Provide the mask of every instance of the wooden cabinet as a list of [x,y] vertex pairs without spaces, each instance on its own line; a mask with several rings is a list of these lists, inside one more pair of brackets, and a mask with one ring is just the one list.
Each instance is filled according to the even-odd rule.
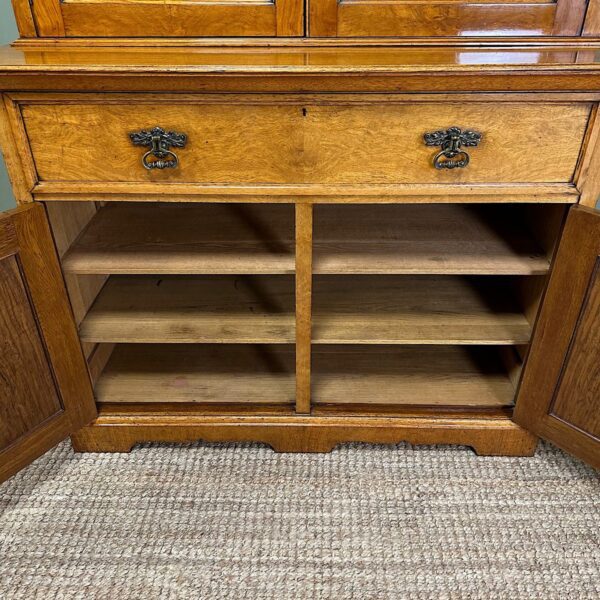
[[[23,37],[14,48],[0,49],[0,138],[20,210],[0,219],[0,408],[0,478],[6,478],[68,434],[78,451],[128,451],[140,441],[260,441],[279,451],[327,452],[341,442],[465,444],[486,455],[532,455],[539,434],[597,467],[599,454],[600,226],[595,202],[600,195],[600,67],[595,58],[600,39],[484,41],[481,36],[513,33],[547,36],[593,33],[595,2],[447,4],[311,1],[304,16],[302,4],[34,0],[31,6],[14,1]],[[310,34],[347,40],[288,39],[301,34],[306,15]],[[424,38],[458,35],[478,35],[477,41]],[[411,40],[367,40],[368,36],[413,36]],[[165,39],[203,35],[242,39]]]

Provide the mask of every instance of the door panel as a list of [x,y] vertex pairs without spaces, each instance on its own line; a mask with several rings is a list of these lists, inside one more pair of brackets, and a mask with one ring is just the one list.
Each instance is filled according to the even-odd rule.
[[600,212],[585,207],[574,207],[570,212],[535,331],[529,359],[527,363],[517,401],[515,421],[536,434],[552,442],[600,469]]
[[303,0],[93,0],[70,0],[66,3],[59,0],[33,0],[33,8],[38,34],[43,37],[180,37],[203,36],[215,37],[228,36],[299,36],[303,34]]
[[[0,305],[0,371],[4,375],[0,380],[1,415],[0,422],[0,448],[5,448],[17,439],[49,418],[63,410],[48,363],[45,351],[32,308],[29,302],[16,256],[11,256],[0,261],[0,297],[2,301]],[[30,370],[35,373],[37,377],[30,377]],[[30,365],[27,369],[23,369],[23,364]]]
[[428,2],[422,0],[310,0],[309,34],[314,37],[421,36],[501,36],[578,35],[582,29],[587,0],[516,0],[504,1],[476,0],[451,0],[443,2]]
[[91,385],[72,316],[44,210],[41,205],[29,205],[0,216],[0,482],[7,478],[94,418],[96,411]]

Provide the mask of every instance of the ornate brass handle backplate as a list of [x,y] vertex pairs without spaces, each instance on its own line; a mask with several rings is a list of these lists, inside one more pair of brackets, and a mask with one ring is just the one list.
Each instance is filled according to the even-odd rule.
[[184,133],[168,132],[157,126],[150,130],[143,130],[129,134],[130,139],[134,145],[148,147],[151,149],[142,156],[142,163],[145,168],[149,170],[158,169],[176,168],[179,164],[179,160],[176,154],[170,150],[171,147],[184,148],[187,142],[187,137]]
[[470,130],[463,131],[457,127],[450,127],[449,129],[432,132],[424,134],[424,141],[427,146],[441,146],[441,151],[434,156],[433,161],[433,166],[437,169],[445,169],[464,168],[470,163],[470,156],[466,151],[462,149],[462,146],[473,147],[477,147],[482,138],[482,134],[478,132]]

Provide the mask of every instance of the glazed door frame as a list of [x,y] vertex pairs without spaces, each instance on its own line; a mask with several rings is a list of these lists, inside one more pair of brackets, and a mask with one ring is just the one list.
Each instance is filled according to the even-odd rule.
[[[109,0],[90,2],[79,0],[32,0],[32,13],[38,37],[212,37],[263,36],[267,37],[288,36],[302,36],[304,32],[304,0],[213,0],[209,2],[201,0],[158,0],[139,2],[135,0]],[[22,0],[13,0],[16,14],[23,11]]]
[[529,431],[551,442],[595,467],[600,469],[600,211],[582,206],[575,206],[570,210],[535,329],[530,352],[518,392],[514,420]]
[[44,207],[39,204],[28,204],[0,216],[0,483],[95,418],[97,414],[91,382],[81,347]]
[[[480,37],[532,36],[577,36],[583,31],[589,35],[598,29],[586,21],[587,0],[513,0],[509,2],[492,2],[488,0],[462,0],[454,2],[427,2],[419,0],[309,0],[309,36],[314,37],[420,37],[443,36]],[[590,0],[590,7],[597,4],[597,0]],[[590,15],[591,19],[596,20],[596,16]]]

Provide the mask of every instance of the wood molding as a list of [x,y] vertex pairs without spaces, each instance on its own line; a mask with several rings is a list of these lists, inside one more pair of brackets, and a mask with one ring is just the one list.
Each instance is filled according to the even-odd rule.
[[227,441],[252,441],[265,443],[278,452],[329,452],[338,444],[349,442],[396,444],[404,441],[413,444],[456,444],[472,446],[479,455],[530,456],[536,451],[537,439],[508,418],[486,413],[457,416],[447,415],[429,415],[401,417],[307,417],[247,416],[171,415],[152,412],[110,413],[104,409],[93,424],[78,431],[72,438],[74,449],[80,452],[129,452],[135,444],[148,441],[177,442],[204,440],[208,442]]

